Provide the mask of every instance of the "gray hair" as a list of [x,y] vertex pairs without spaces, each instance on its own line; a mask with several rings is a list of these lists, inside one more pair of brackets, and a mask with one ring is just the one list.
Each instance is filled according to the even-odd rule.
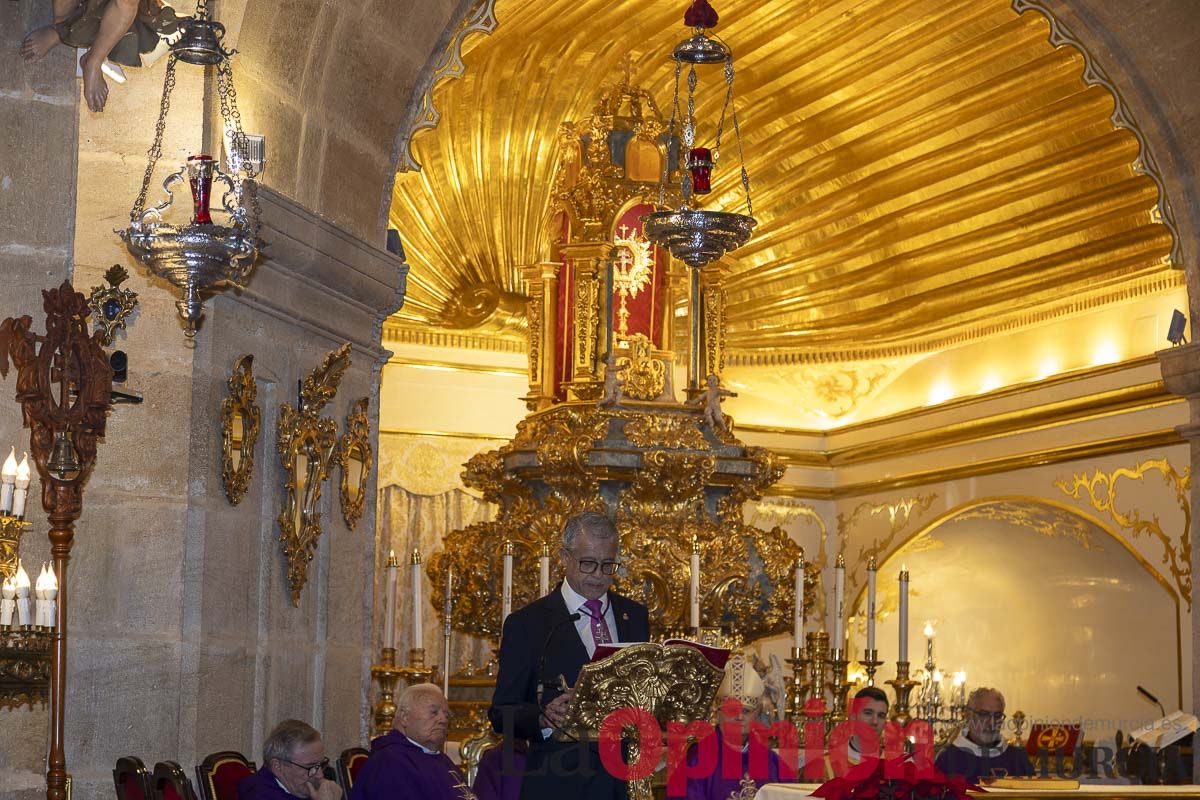
[[977,706],[977,700],[986,695],[993,695],[998,698],[1002,706],[1006,706],[1004,695],[999,690],[989,687],[977,687],[970,693],[966,703],[967,709],[976,710]]
[[264,766],[270,765],[271,759],[290,760],[297,749],[302,746],[318,741],[321,737],[317,730],[305,722],[293,719],[281,721],[271,732],[263,744],[263,760]]
[[594,511],[585,511],[569,518],[564,525],[562,537],[562,545],[564,549],[572,550],[578,542],[579,538],[585,534],[595,539],[602,540],[617,538],[617,530],[614,524],[605,513]]
[[419,700],[426,697],[431,698],[435,697],[440,700],[444,697],[441,690],[437,685],[430,683],[420,683],[407,686],[400,695],[396,703],[398,711],[402,710],[407,713],[412,711],[415,703]]

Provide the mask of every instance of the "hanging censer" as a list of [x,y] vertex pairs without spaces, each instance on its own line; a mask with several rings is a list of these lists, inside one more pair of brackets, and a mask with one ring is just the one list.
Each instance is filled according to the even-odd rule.
[[[694,30],[694,34],[677,45],[671,54],[675,64],[674,91],[670,133],[681,140],[686,167],[680,173],[683,203],[679,209],[654,212],[643,217],[643,232],[651,240],[694,268],[701,268],[743,245],[749,238],[757,222],[753,217],[749,178],[745,164],[736,109],[733,102],[734,65],[731,51],[725,43],[709,32],[718,23],[718,15],[707,0],[694,0],[685,14],[685,24]],[[696,196],[711,193],[713,171],[718,158],[728,112],[737,142],[747,214],[696,209]],[[698,81],[697,66],[723,64],[726,89],[725,98],[717,125],[713,149],[698,145],[695,112]],[[686,113],[680,114],[680,80],[684,64],[688,64]],[[668,174],[664,167],[660,181],[658,207],[664,207]],[[682,128],[677,132],[677,120]]]
[[[171,47],[155,136],[141,189],[132,209],[130,228],[118,232],[135,258],[153,274],[164,279],[180,290],[183,296],[176,303],[187,337],[194,337],[207,295],[224,286],[242,287],[258,254],[260,214],[255,176],[237,105],[230,60],[236,51],[226,51],[221,43],[226,31],[220,23],[209,19],[206,0],[199,0],[195,16],[181,21],[181,38]],[[223,172],[211,155],[193,154],[179,170],[171,174],[161,183],[168,199],[146,209],[147,196],[162,147],[171,94],[175,84],[175,70],[178,61],[201,66],[216,66],[216,83],[223,129],[228,137],[229,173]],[[187,181],[192,201],[190,222],[182,226],[168,222],[165,215],[175,202],[175,188]],[[212,206],[214,185],[222,187],[218,208]]]

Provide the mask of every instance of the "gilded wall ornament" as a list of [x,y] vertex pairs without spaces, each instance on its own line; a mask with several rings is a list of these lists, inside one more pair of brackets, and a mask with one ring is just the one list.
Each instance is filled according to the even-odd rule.
[[319,413],[335,395],[341,380],[350,364],[350,343],[329,353],[321,364],[305,379],[301,388],[299,409],[287,403],[282,404],[278,426],[277,447],[285,473],[285,504],[277,519],[287,561],[292,604],[298,606],[301,592],[307,580],[307,566],[314,556],[321,532],[319,504],[322,483],[327,479],[338,444],[337,426],[333,419],[320,417]]
[[30,527],[31,523],[11,516],[0,516],[0,581],[15,576],[18,566],[20,545],[23,533]]
[[373,463],[373,451],[370,441],[370,428],[368,416],[369,398],[364,397],[355,403],[346,420],[346,431],[341,437],[336,458],[341,471],[340,496],[343,519],[350,530],[355,528],[363,513],[370,473]]
[[1006,501],[987,503],[968,509],[955,516],[954,520],[983,519],[1003,522],[1048,538],[1069,538],[1086,551],[1101,551],[1104,547],[1094,540],[1092,524],[1078,514],[1056,506],[1047,505],[1035,499],[1023,502]]
[[93,313],[93,319],[97,327],[102,333],[102,345],[111,346],[116,330],[125,328],[127,319],[136,307],[138,295],[133,290],[120,288],[120,284],[129,277],[128,272],[117,263],[106,271],[104,276],[109,286],[94,286],[88,298],[88,304]]
[[708,446],[704,436],[695,420],[689,416],[643,414],[634,417],[624,425],[624,434],[632,443],[641,447],[659,447],[671,449],[701,449]]
[[[1169,570],[1179,595],[1191,611],[1192,572],[1190,530],[1191,511],[1189,494],[1190,488],[1190,467],[1179,473],[1164,458],[1144,461],[1132,469],[1120,468],[1108,474],[1097,470],[1089,478],[1087,473],[1074,475],[1069,481],[1062,479],[1055,481],[1055,486],[1076,500],[1086,499],[1094,509],[1107,515],[1133,538],[1146,537],[1158,542],[1163,551],[1162,562]],[[1157,471],[1174,494],[1183,519],[1178,538],[1164,530],[1157,513],[1145,520],[1137,509],[1122,510],[1117,487],[1122,480],[1143,482],[1145,475]]]
[[862,522],[864,513],[868,518],[887,519],[888,533],[881,537],[874,538],[869,545],[862,546],[847,572],[847,587],[858,587],[859,573],[874,556],[877,563],[883,563],[900,543],[896,541],[905,529],[918,517],[929,509],[938,496],[935,492],[902,499],[893,503],[878,503],[864,502],[855,507],[849,516],[839,513],[837,519],[839,538],[839,555],[843,555],[855,528]]
[[251,481],[255,448],[260,431],[261,411],[256,401],[257,387],[252,368],[253,356],[248,354],[240,357],[235,363],[232,374],[227,383],[228,395],[221,403],[222,447],[222,485],[228,501],[233,505],[239,504],[243,498]]

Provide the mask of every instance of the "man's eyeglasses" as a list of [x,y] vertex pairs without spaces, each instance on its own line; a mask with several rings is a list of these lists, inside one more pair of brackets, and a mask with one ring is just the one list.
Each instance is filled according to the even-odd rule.
[[982,720],[989,721],[999,724],[1004,722],[1006,715],[1004,712],[985,712],[972,709],[968,709],[971,713]]
[[586,574],[594,574],[598,568],[605,575],[611,576],[617,573],[623,563],[619,561],[598,561],[594,559],[579,559],[568,551],[565,551],[575,560],[581,573]]
[[311,775],[322,772],[327,768],[330,762],[329,758],[325,758],[320,761],[309,765],[300,764],[286,759],[283,760],[289,764],[304,770]]

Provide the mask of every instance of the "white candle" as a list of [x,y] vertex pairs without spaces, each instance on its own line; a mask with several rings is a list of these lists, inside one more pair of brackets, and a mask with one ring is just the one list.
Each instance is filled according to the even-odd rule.
[[31,586],[30,579],[19,560],[15,581],[16,589],[16,606],[19,626],[27,626],[31,624],[30,596]]
[[12,515],[20,518],[24,517],[26,502],[31,474],[27,452],[16,469],[15,490],[12,511]]
[[57,605],[56,601],[58,590],[57,578],[52,564],[47,566],[47,578],[44,590],[44,595],[46,599],[46,619],[43,626],[53,629],[57,624]]
[[877,567],[875,558],[873,555],[868,562],[867,573],[867,620],[866,647],[867,651],[875,651],[876,586]]
[[502,596],[502,614],[501,625],[505,621],[511,612],[512,608],[513,551],[513,543],[509,540],[505,540],[503,547],[503,573]]
[[7,515],[11,513],[13,502],[14,485],[16,477],[17,465],[15,458],[15,448],[10,448],[10,454],[5,460],[0,472],[0,513]]
[[543,544],[539,560],[539,596],[544,596],[549,593],[550,571],[550,559],[548,546]]
[[690,563],[689,601],[690,609],[690,624],[693,629],[699,629],[701,616],[700,609],[700,549],[697,537],[693,535]]
[[898,662],[908,662],[908,602],[909,574],[906,568],[902,566],[899,576],[898,621]]
[[396,615],[396,601],[398,577],[398,561],[393,550],[389,550],[389,555],[385,570],[386,576],[385,623],[384,629],[383,648],[395,649],[396,641],[395,637],[396,631],[395,619]]
[[411,557],[413,610],[412,625],[413,634],[412,639],[412,649],[423,649],[422,613],[421,558],[419,551],[414,549]]
[[832,642],[834,647],[841,649],[845,647],[844,636],[844,605],[845,583],[845,560],[843,555],[839,554],[835,564],[834,576],[835,580],[834,609],[835,617],[834,621]]
[[15,607],[15,601],[16,589],[14,577],[6,577],[0,585],[0,626],[11,626]]
[[794,588],[795,598],[794,607],[793,630],[794,648],[799,649],[803,647],[804,608],[804,587],[805,555],[802,547],[794,571]]

